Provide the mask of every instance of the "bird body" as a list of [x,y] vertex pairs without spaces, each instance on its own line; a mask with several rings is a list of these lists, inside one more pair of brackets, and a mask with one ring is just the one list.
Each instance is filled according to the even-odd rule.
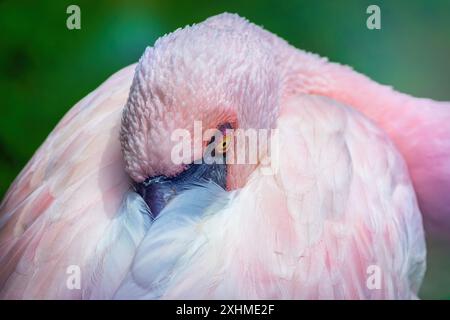
[[[425,247],[420,213],[404,162],[388,138],[369,121],[355,111],[326,98],[317,96],[300,96],[291,98],[281,112],[276,126],[280,129],[280,149],[288,152],[281,158],[277,175],[265,175],[259,169],[253,172],[244,188],[231,194],[221,193],[224,204],[210,212],[202,210],[204,216],[197,216],[187,203],[198,196],[198,190],[191,190],[182,198],[177,198],[161,219],[156,221],[142,241],[128,275],[117,292],[117,298],[212,298],[315,299],[414,298],[425,269]],[[371,288],[367,284],[371,265],[380,268],[382,281],[380,288]],[[187,216],[188,221],[175,228],[163,219],[181,219]],[[166,255],[170,255],[171,262],[165,262]],[[292,164],[292,158],[302,159]],[[206,205],[212,201],[200,201]]]
[[[378,84],[348,68],[294,48],[279,38],[235,15],[223,14],[165,36],[145,52],[139,63],[121,70],[72,108],[56,127],[13,183],[0,206],[0,297],[5,298],[92,298],[108,299],[149,298],[288,298],[325,299],[416,298],[425,270],[425,244],[421,212],[446,230],[450,223],[449,205],[445,191],[450,189],[450,147],[450,129],[439,125],[450,118],[450,104],[409,97]],[[170,160],[173,143],[169,138],[173,130],[180,128],[192,131],[192,123],[199,118],[206,127],[216,128],[225,123],[237,128],[278,129],[279,155],[274,174],[263,173],[261,165],[267,154],[261,154],[257,164],[231,165],[210,170],[226,170],[225,186],[216,181],[194,180],[154,212],[146,194],[136,192],[138,186],[160,190],[156,181],[175,181],[187,168]],[[81,285],[79,289],[68,288],[68,267],[74,265],[81,269]],[[191,160],[202,158],[198,149]]]

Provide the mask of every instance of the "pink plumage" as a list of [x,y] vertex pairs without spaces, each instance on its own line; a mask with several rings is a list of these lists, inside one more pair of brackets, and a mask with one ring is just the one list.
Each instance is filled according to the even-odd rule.
[[[49,136],[11,186],[0,207],[0,297],[5,298],[327,298],[367,299],[374,298],[415,298],[425,270],[425,246],[421,213],[431,230],[448,232],[450,226],[450,147],[450,103],[410,97],[378,84],[348,68],[294,48],[281,39],[235,15],[223,14],[163,37],[144,53],[138,64],[121,70],[72,108]],[[238,128],[278,128],[280,136],[280,159],[276,175],[263,175],[260,165],[231,165],[227,167],[226,190],[189,190],[172,201],[154,222],[148,216],[146,203],[130,186],[155,176],[177,177],[185,168],[170,159],[173,143],[169,138],[174,129],[182,128],[192,132],[194,120],[201,120],[206,128],[214,128],[227,121]],[[180,204],[197,196],[218,200],[203,212],[193,214]],[[81,268],[81,287],[77,289],[67,287],[67,268],[74,265]],[[382,273],[380,287],[372,288],[369,284],[372,266]],[[202,156],[194,153],[192,161]]]

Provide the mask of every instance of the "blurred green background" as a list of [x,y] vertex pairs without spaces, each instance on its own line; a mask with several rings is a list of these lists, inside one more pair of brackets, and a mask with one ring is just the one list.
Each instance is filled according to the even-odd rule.
[[[182,26],[201,21],[208,17],[225,11],[237,13],[281,36],[297,47],[329,57],[333,61],[347,64],[377,81],[413,95],[433,98],[439,100],[450,100],[450,1],[399,1],[328,1],[167,1],[62,1],[0,1],[0,92],[1,96],[0,139],[0,198],[5,193],[11,182],[59,120],[72,106],[120,68],[137,61],[146,46],[152,45],[157,38]],[[429,239],[428,271],[420,297],[450,299],[450,246],[436,239]],[[67,30],[66,25],[66,8],[71,4],[77,4],[81,9],[81,30]],[[381,7],[381,30],[367,30],[366,25],[366,9],[372,3]]]

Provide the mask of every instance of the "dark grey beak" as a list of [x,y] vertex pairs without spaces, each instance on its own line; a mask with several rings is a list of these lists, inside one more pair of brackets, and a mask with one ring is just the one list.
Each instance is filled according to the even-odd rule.
[[225,162],[221,163],[216,163],[208,164],[204,163],[200,164],[192,164],[177,176],[169,178],[164,176],[158,176],[150,178],[143,182],[135,185],[136,192],[140,194],[148,205],[152,218],[156,218],[169,201],[175,197],[180,193],[193,187],[210,182],[213,182],[224,189],[226,188],[226,184],[227,168]]

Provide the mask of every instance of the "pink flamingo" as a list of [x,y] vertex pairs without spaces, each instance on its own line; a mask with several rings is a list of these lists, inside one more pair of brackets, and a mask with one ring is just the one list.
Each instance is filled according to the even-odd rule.
[[[416,298],[424,274],[426,254],[422,219],[437,232],[448,233],[450,223],[450,132],[450,103],[410,97],[374,82],[349,68],[294,48],[281,39],[235,15],[223,14],[160,38],[152,48],[148,48],[138,63],[121,70],[73,107],[52,132],[11,186],[0,207],[0,297],[12,299],[23,298],[292,298],[327,299]],[[171,133],[179,127],[191,131],[194,120],[202,120],[204,128],[219,128],[227,123],[234,128],[277,128],[279,132],[279,161],[276,175],[263,174],[260,165],[176,165],[171,160]],[[79,287],[68,286],[71,265],[79,268]],[[169,189],[175,196],[165,199]],[[202,158],[202,154],[195,153],[192,159]]]

